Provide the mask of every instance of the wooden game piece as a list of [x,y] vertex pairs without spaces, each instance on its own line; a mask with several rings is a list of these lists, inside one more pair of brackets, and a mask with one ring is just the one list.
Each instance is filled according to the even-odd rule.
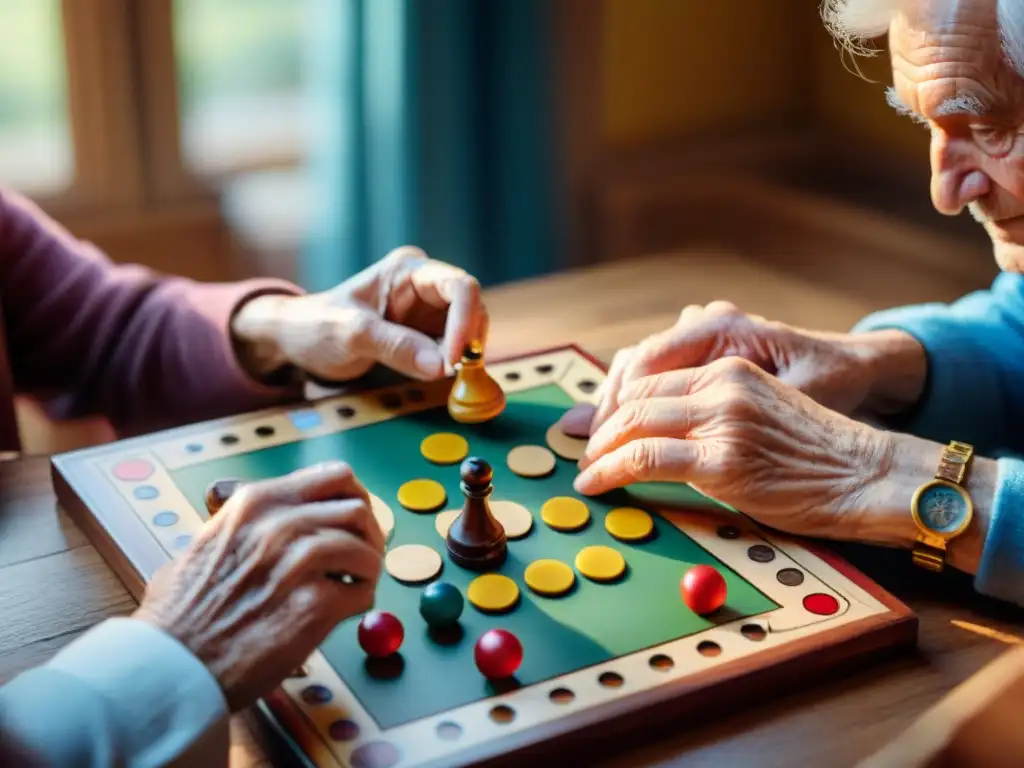
[[572,531],[581,529],[587,524],[590,518],[590,513],[586,503],[576,498],[563,496],[549,499],[541,508],[541,518],[551,528],[561,531]]
[[379,611],[371,611],[364,616],[358,625],[357,638],[361,647],[368,656],[375,658],[384,658],[398,651],[404,639],[404,629],[399,619],[390,613]]
[[386,542],[389,541],[395,526],[395,519],[394,514],[390,507],[380,498],[370,493],[371,510],[377,523],[380,528]]
[[636,508],[622,507],[611,510],[605,517],[605,528],[609,534],[619,540],[633,542],[645,540],[653,531],[654,523],[652,516],[648,512]]
[[530,511],[522,505],[508,500],[497,500],[490,503],[492,513],[503,528],[508,539],[517,539],[526,536],[532,528],[533,522],[533,517]]
[[506,403],[505,393],[497,382],[487,373],[483,359],[482,346],[477,341],[467,347],[460,362],[456,367],[456,375],[448,400],[448,410],[453,419],[461,423],[473,424],[485,422],[494,419],[504,410]]
[[469,448],[468,441],[460,435],[453,433],[435,433],[424,439],[421,444],[421,454],[430,462],[441,465],[452,465],[464,460],[468,454]]
[[532,478],[545,477],[555,470],[556,460],[554,454],[544,446],[528,445],[514,447],[507,455],[507,464],[510,470],[521,477]]
[[520,592],[518,587],[514,581],[506,576],[494,573],[480,575],[470,583],[467,592],[467,597],[470,603],[483,612],[503,612],[513,607],[519,599]]
[[552,559],[541,559],[533,562],[525,569],[524,580],[528,587],[537,594],[550,597],[560,596],[568,592],[575,582],[575,573],[568,565],[560,561]]
[[477,457],[470,457],[462,463],[460,470],[462,480],[461,485],[465,501],[462,511],[449,528],[446,538],[446,545],[449,555],[456,564],[472,570],[485,570],[497,567],[503,563],[507,554],[507,538],[503,528],[491,511],[488,499],[493,490],[492,484],[493,470],[487,462]]
[[429,479],[416,479],[405,483],[398,489],[397,498],[402,506],[414,512],[432,512],[444,505],[447,500],[447,495],[443,486],[435,480]]
[[553,452],[564,460],[573,461],[578,461],[583,457],[588,443],[586,439],[573,437],[565,434],[558,423],[550,426],[546,433],[546,443]]
[[489,679],[496,680],[510,678],[519,668],[523,659],[523,648],[517,637],[505,629],[491,629],[484,633],[477,641],[474,648],[474,660],[481,673]]
[[210,484],[207,489],[205,495],[205,502],[208,513],[211,517],[217,514],[230,497],[235,493],[242,484],[242,480],[231,478],[217,480]]
[[453,585],[447,582],[434,582],[425,587],[421,594],[420,605],[419,609],[422,617],[429,626],[439,628],[449,627],[457,623],[462,613],[464,606],[464,599],[460,591]]
[[707,615],[716,611],[725,604],[727,595],[727,584],[718,570],[709,565],[702,564],[694,566],[687,571],[681,580],[680,589],[683,600],[689,608],[699,615]]
[[558,423],[563,433],[567,436],[587,440],[590,436],[591,425],[597,408],[589,403],[579,403],[564,413]]
[[602,582],[616,581],[625,572],[626,564],[624,557],[616,550],[610,547],[599,545],[585,547],[575,557],[575,566],[582,575],[593,581]]
[[428,581],[436,576],[442,570],[443,562],[440,554],[435,550],[425,545],[413,544],[406,544],[391,550],[385,557],[385,567],[389,574],[398,581],[405,583],[418,583]]

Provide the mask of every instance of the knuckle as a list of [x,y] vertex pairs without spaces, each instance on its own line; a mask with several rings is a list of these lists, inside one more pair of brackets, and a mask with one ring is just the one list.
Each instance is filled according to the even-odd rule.
[[704,308],[698,304],[689,304],[680,311],[678,318],[678,322],[684,322],[689,321],[693,316],[704,313]]
[[413,245],[404,245],[396,248],[391,251],[384,257],[383,261],[389,265],[402,265],[426,262],[429,258],[423,249]]
[[729,356],[721,359],[718,363],[724,379],[728,381],[740,383],[749,386],[752,382],[756,380],[760,373],[760,369],[753,363],[745,358],[737,356]]
[[634,444],[626,455],[625,466],[626,473],[635,480],[639,481],[653,473],[659,464],[655,449],[647,443],[639,442]]
[[723,390],[723,401],[720,406],[721,413],[731,420],[740,421],[749,421],[757,416],[757,410],[749,392],[741,387],[731,387]]
[[268,491],[263,483],[257,484],[248,484],[238,488],[225,505],[226,507],[230,505],[234,516],[244,520],[248,520],[260,515],[265,511],[268,505]]
[[710,314],[718,316],[736,316],[742,314],[740,309],[732,302],[727,300],[717,300],[707,304],[706,311]]
[[630,394],[633,400],[643,400],[651,398],[660,389],[664,382],[664,377],[660,374],[644,377],[638,379],[631,383]]
[[631,434],[639,430],[644,423],[646,418],[648,409],[646,405],[639,401],[631,401],[620,409],[618,418],[620,422],[620,426],[623,434]]
[[378,318],[368,311],[360,311],[352,314],[346,321],[344,333],[352,347],[362,349],[373,346],[378,322]]
[[318,467],[323,473],[331,475],[340,480],[348,480],[354,478],[354,471],[349,463],[339,459],[331,459],[320,463]]

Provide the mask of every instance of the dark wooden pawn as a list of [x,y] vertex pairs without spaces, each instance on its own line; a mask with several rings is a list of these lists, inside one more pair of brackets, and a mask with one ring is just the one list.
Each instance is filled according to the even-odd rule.
[[507,554],[507,539],[504,529],[494,516],[489,506],[488,498],[492,491],[493,470],[489,464],[481,458],[469,457],[462,464],[460,470],[462,480],[461,485],[465,500],[462,512],[450,526],[446,539],[447,550],[453,562],[468,569],[482,571],[496,568],[504,562]]
[[215,481],[208,486],[205,496],[205,501],[208,513],[212,517],[220,510],[227,501],[238,489],[243,483],[237,479],[229,478]]

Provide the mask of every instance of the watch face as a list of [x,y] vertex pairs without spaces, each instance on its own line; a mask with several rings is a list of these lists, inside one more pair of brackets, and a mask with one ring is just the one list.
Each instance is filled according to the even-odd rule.
[[960,492],[944,485],[934,485],[925,489],[919,497],[918,514],[923,524],[934,531],[941,533],[949,533],[959,528],[965,520],[968,513],[968,502]]

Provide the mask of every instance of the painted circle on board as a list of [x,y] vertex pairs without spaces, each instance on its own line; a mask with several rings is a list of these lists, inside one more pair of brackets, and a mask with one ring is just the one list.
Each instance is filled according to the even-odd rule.
[[748,556],[752,561],[760,563],[768,563],[775,559],[775,551],[769,546],[762,544],[757,544],[750,547],[747,552]]
[[833,615],[838,611],[839,607],[838,600],[833,596],[822,593],[813,593],[805,597],[803,601],[804,608],[811,613],[818,615]]
[[159,492],[157,488],[151,485],[143,485],[134,489],[133,494],[138,500],[149,500],[157,498],[159,494]]
[[346,742],[355,740],[360,735],[360,729],[357,723],[348,719],[339,719],[331,723],[329,727],[329,732],[332,740]]
[[777,580],[784,586],[795,587],[803,583],[804,579],[804,575],[800,570],[790,567],[780,569],[776,575]]
[[198,453],[203,450],[203,446],[198,443],[190,443],[185,446],[185,450],[190,453]]
[[183,549],[189,546],[192,540],[192,536],[188,534],[182,534],[175,538],[174,543],[175,548],[179,549]]
[[112,471],[115,477],[123,481],[140,481],[145,480],[150,477],[154,470],[153,466],[150,462],[143,459],[129,459],[120,462],[114,466]]
[[161,527],[170,527],[177,523],[179,519],[177,513],[168,510],[157,513],[154,517],[153,520],[154,525]]
[[350,758],[352,768],[390,768],[398,763],[400,756],[398,750],[393,744],[381,741],[367,743],[360,746],[353,751]]
[[313,705],[325,704],[331,700],[332,696],[331,691],[323,685],[315,684],[303,689],[301,693],[302,700],[308,704]]

